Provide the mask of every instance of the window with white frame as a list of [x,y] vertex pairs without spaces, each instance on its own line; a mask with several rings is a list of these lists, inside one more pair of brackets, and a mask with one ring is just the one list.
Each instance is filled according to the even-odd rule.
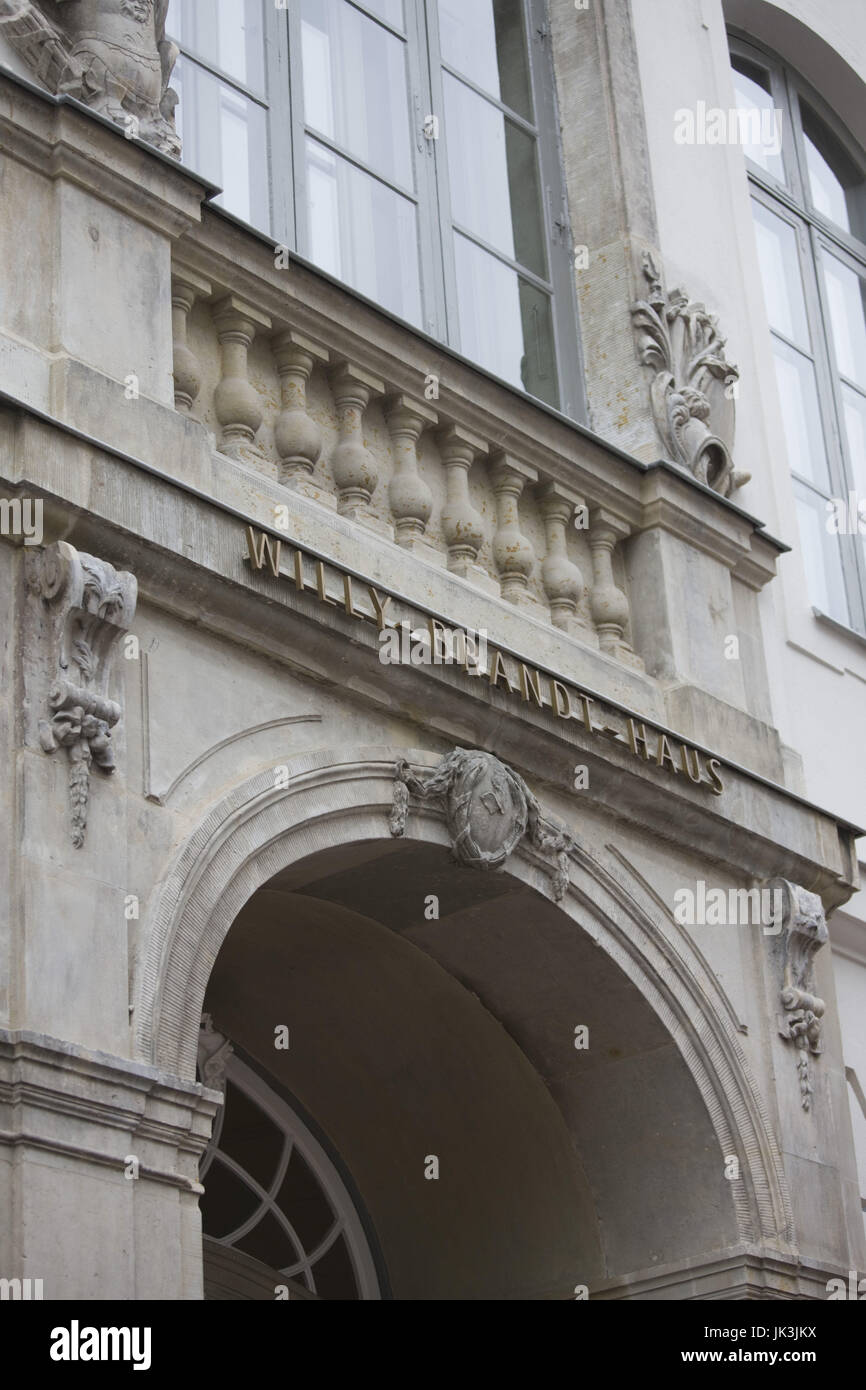
[[177,117],[184,161],[224,189],[218,201],[225,209],[404,321],[437,339],[502,380],[577,419],[584,414],[573,276],[544,0],[286,0],[171,0],[166,28],[182,50],[172,82],[179,94]]
[[804,558],[812,602],[817,611],[866,635],[866,533],[866,469],[866,161],[861,150],[816,94],[796,74],[747,41],[731,37],[731,57],[738,108],[756,113],[746,153],[759,258]]
[[336,1166],[305,1122],[262,1076],[234,1052],[226,1060],[224,1102],[216,1115],[211,1140],[198,1168],[204,1191],[201,1201],[203,1235],[228,1251],[238,1251],[269,1274],[277,1285],[286,1280],[286,1288],[299,1287],[308,1297],[325,1300],[379,1299],[380,1293],[374,1262],[359,1213]]

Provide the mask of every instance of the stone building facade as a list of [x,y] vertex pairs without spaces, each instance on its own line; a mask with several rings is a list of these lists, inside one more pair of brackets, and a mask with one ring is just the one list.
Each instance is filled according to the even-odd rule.
[[[866,21],[854,3],[651,0],[485,4],[236,4],[250,54],[261,37],[261,103],[251,60],[245,78],[177,0],[0,0],[0,394],[3,784],[0,1009],[0,1277],[43,1280],[45,1298],[816,1299],[866,1265],[858,1151],[866,1174],[864,909],[858,907],[864,651],[855,594],[859,561],[846,554],[847,618],[816,610],[796,502],[749,190],[770,197],[741,140],[689,138],[683,113],[734,109],[760,66],[749,45],[823,95],[843,130],[852,210],[863,178]],[[405,45],[421,288],[417,315],[386,300],[406,267],[364,280],[360,197],[338,274],[321,239],[321,151],[346,165],[339,195],[378,164],[310,112],[295,109],[327,10],[332,56],[347,11],[356,75],[379,44]],[[468,15],[490,39],[498,92],[463,72],[465,92],[498,113],[513,238],[507,255],[458,176],[484,132],[449,119]],[[224,116],[222,195],[200,127],[215,82],[226,112],[244,100],[268,136],[243,147],[251,187],[271,189],[267,212],[231,192],[240,157]],[[856,275],[860,223],[838,236],[816,215],[814,227]],[[484,300],[489,255],[513,277],[507,293]],[[441,254],[447,165],[454,240]],[[401,223],[386,212],[369,265]],[[276,132],[285,113],[293,144],[284,162]],[[499,345],[518,335],[516,380]],[[526,214],[538,175],[538,226]]]

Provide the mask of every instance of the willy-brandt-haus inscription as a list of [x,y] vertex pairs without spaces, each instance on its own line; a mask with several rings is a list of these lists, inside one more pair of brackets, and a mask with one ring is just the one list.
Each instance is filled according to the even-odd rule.
[[[586,732],[622,745],[638,758],[674,776],[681,776],[719,796],[723,793],[722,762],[667,730],[655,729],[646,722],[581,689],[563,677],[557,677],[498,648],[491,640],[480,642],[475,631],[448,624],[412,604],[426,626],[427,648],[433,654],[446,647],[463,654],[462,667],[466,674],[540,709],[549,708],[559,720],[579,720]],[[302,547],[249,525],[245,526],[246,558],[252,568],[293,584],[298,593],[311,594],[319,604],[342,608],[348,616],[375,625],[380,635],[407,629],[407,601],[348,572],[336,563],[313,556]]]

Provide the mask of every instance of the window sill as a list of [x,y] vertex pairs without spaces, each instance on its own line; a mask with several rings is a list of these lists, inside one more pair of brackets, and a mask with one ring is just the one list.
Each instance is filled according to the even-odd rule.
[[866,649],[866,635],[852,628],[848,625],[826,614],[821,610],[813,606],[812,611],[815,618],[822,624],[843,635],[852,639],[862,647]]

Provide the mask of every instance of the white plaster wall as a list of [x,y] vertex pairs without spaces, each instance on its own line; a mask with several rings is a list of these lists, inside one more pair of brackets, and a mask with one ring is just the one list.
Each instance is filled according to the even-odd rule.
[[[732,359],[741,369],[735,454],[737,466],[753,473],[753,480],[737,496],[737,501],[765,520],[770,530],[794,548],[779,564],[780,576],[760,597],[775,723],[783,740],[802,757],[806,796],[859,824],[866,823],[866,745],[861,734],[866,698],[866,643],[816,622],[799,551],[799,538],[754,239],[744,158],[739,146],[679,146],[673,140],[674,112],[703,102],[726,109],[734,105],[722,0],[632,0],[659,230],[668,285],[680,284],[720,315]],[[866,8],[860,0],[791,0],[780,6],[730,2],[744,27],[760,13],[764,42],[779,10],[780,45],[796,45],[789,16],[810,27],[866,81]],[[866,1072],[866,951],[861,964],[847,956],[834,956],[845,1061],[862,1080]],[[866,1123],[849,1089],[862,1192],[866,1190]],[[866,938],[866,892],[846,906],[846,936]],[[847,109],[857,88],[852,74],[844,85]],[[822,66],[829,72],[834,60],[817,46]],[[833,107],[833,86],[823,93]]]

